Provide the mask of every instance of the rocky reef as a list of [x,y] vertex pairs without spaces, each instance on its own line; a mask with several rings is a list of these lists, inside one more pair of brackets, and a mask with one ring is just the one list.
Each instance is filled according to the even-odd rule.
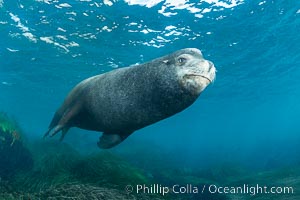
[[[185,167],[175,159],[172,159],[172,152],[160,151],[159,147],[148,146],[144,145],[140,147],[131,145],[129,149],[118,148],[114,150],[99,151],[91,154],[82,154],[67,144],[52,140],[42,140],[26,143],[21,129],[16,122],[3,113],[0,114],[0,200],[62,200],[66,199],[81,200],[105,200],[109,199],[118,200],[148,200],[152,199],[157,200],[161,199],[184,200],[262,200],[271,199],[286,200],[300,200],[300,166],[273,169],[265,171],[248,169],[236,163],[220,163],[208,168],[193,168]],[[234,187],[245,185],[252,186],[282,186],[293,187],[293,193],[287,194],[249,194],[212,193],[207,189],[210,185]],[[134,187],[138,185],[154,186],[155,185],[172,187],[177,184],[183,187],[185,192],[178,194],[172,191],[165,195],[158,192],[137,193]],[[194,186],[198,188],[198,192],[194,193],[188,188]],[[130,191],[126,190],[128,186],[132,187]]]
[[0,177],[2,181],[10,178],[17,174],[20,171],[25,170],[29,170],[33,166],[33,162],[32,157],[28,149],[24,145],[22,136],[22,132],[16,121],[10,118],[4,113],[0,111]]
[[41,191],[33,193],[23,192],[14,192],[2,190],[2,192],[0,188],[0,199],[11,200],[39,200],[43,199],[56,200],[65,200],[69,199],[76,200],[111,200],[109,199],[118,200],[135,200],[139,199],[144,200],[160,200],[161,198],[156,197],[152,195],[141,195],[138,197],[134,195],[125,193],[126,192],[115,189],[108,188],[106,187],[94,186],[87,184],[68,183],[53,187],[51,187]]
[[121,158],[109,152],[101,152],[96,154],[86,155],[82,155],[69,146],[65,144],[53,141],[49,142],[45,141],[40,141],[31,144],[30,149],[34,161],[34,165],[31,169],[24,171],[20,171],[10,180],[0,182],[0,199],[28,199],[32,200],[39,199],[49,199],[53,200],[66,199],[100,199],[155,199],[160,199],[158,196],[145,194],[138,197],[132,194],[128,194],[125,189],[127,184],[150,184],[149,180],[142,171],[134,167]]

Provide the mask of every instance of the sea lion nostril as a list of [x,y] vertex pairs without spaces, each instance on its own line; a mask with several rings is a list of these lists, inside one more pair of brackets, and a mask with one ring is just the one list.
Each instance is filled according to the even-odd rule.
[[210,61],[208,61],[209,67],[209,71],[210,71],[214,68],[214,64]]

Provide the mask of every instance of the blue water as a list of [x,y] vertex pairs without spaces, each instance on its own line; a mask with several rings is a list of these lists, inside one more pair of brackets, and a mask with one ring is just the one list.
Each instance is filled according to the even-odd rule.
[[[134,0],[115,1],[73,0],[38,0],[34,1],[0,0],[0,110],[7,112],[17,120],[29,139],[42,137],[54,113],[72,87],[85,78],[121,67],[144,62],[165,55],[182,48],[193,47],[201,49],[205,58],[213,61],[218,71],[216,81],[205,90],[196,103],[180,114],[136,132],[123,143],[115,147],[115,151],[127,150],[136,145],[148,146],[172,153],[173,158],[188,165],[198,165],[223,161],[237,162],[256,167],[273,167],[300,162],[299,158],[300,130],[299,122],[300,108],[300,2],[295,0],[260,1],[254,0],[214,0],[192,1],[185,0],[171,1],[158,0],[154,1]],[[66,141],[84,151],[89,149],[98,151],[96,143],[100,134],[73,128],[66,137]]]

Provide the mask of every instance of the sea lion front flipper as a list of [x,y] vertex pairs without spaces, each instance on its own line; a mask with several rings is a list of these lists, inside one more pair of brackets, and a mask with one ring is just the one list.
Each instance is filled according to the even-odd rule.
[[103,134],[100,138],[99,142],[97,144],[99,148],[104,149],[108,149],[113,147],[117,145],[126,139],[132,132],[129,133],[120,135],[121,134],[113,134],[103,133]]

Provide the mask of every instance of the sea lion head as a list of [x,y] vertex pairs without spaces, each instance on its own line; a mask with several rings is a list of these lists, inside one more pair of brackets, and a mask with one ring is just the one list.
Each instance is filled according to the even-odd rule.
[[181,87],[192,94],[198,96],[208,85],[214,81],[216,74],[216,70],[213,63],[203,58],[203,56],[200,50],[195,48],[188,48],[177,51],[171,55],[167,61],[174,66]]

